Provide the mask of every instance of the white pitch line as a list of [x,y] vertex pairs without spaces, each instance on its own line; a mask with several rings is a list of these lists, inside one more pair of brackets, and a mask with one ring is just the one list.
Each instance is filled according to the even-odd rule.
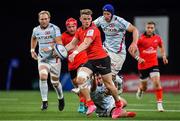
[[0,98],[0,101],[18,101],[20,99],[16,98]]
[[[149,109],[129,109],[127,108],[128,111],[139,111],[152,112],[157,112],[157,110]],[[180,112],[180,110],[166,110],[163,112]]]

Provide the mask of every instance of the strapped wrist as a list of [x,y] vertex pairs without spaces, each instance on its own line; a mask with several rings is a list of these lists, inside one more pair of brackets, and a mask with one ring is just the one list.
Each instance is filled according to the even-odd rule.
[[141,58],[139,56],[135,56],[135,58],[137,61]]
[[78,50],[73,51],[73,54],[77,55],[79,53]]
[[35,52],[35,49],[33,48],[31,48],[30,52]]

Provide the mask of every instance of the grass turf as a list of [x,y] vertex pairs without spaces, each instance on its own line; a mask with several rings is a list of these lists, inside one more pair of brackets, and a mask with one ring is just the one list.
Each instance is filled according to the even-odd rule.
[[[69,92],[65,92],[64,94],[65,98],[65,107],[64,111],[60,112],[57,107],[57,99],[56,95],[54,91],[50,91],[48,95],[48,98],[49,106],[47,111],[41,111],[40,108],[41,102],[40,95],[39,91],[12,91],[8,92],[4,91],[0,91],[0,120],[18,120],[25,121],[36,120],[38,121],[43,120],[47,120],[52,121],[59,120],[70,121],[75,120],[80,121],[89,120],[113,120],[110,118],[102,118],[96,117],[95,113],[92,117],[88,117],[84,114],[80,114],[77,112],[78,102],[78,97],[74,94]],[[119,120],[156,120],[160,121],[161,120],[180,120],[180,94],[176,93],[177,94],[169,93],[164,94],[164,107],[166,111],[164,112],[157,112],[156,107],[155,97],[154,94],[146,93],[143,98],[144,99],[138,100],[135,97],[135,93],[125,93],[121,96],[124,97],[128,102],[128,106],[125,108],[129,111],[136,111],[138,115],[134,118],[126,118],[116,119]]]

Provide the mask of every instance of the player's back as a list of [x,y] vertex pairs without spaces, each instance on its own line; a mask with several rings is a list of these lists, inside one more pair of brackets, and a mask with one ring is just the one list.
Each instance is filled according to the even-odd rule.
[[107,95],[106,92],[106,88],[104,84],[101,85],[96,87],[96,90],[93,92],[91,92],[91,97],[97,107],[98,108],[105,110],[111,108],[109,107],[113,107],[115,103],[114,99],[111,95]]

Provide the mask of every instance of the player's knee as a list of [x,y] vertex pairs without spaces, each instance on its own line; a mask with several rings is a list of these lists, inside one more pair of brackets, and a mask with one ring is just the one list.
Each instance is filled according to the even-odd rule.
[[80,85],[87,81],[89,78],[89,74],[83,71],[79,71],[81,72],[78,72],[77,76],[77,80],[76,81],[78,85]]
[[54,81],[56,80],[51,80],[51,84],[55,87],[58,87],[59,85],[59,80]]
[[48,76],[48,71],[46,69],[42,69],[42,71],[41,69],[39,73],[40,75],[40,79],[43,80],[47,80]]

